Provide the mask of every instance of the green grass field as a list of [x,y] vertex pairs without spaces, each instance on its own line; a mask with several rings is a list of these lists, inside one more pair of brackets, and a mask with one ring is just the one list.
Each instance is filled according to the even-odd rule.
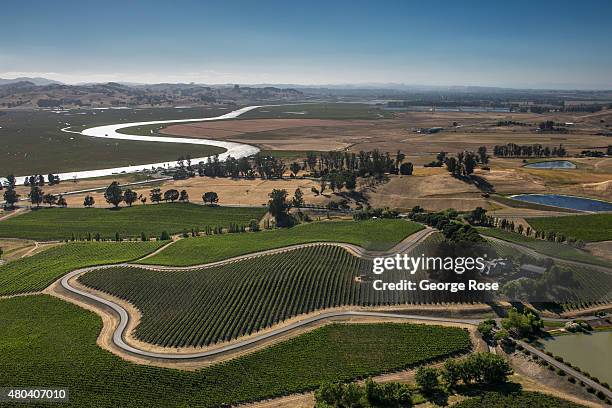
[[156,143],[152,143],[124,140],[115,140],[87,137],[59,131],[69,123],[74,130],[82,130],[82,128],[125,122],[183,119],[213,116],[227,112],[227,110],[194,108],[177,109],[169,108],[153,108],[149,109],[137,109],[82,110],[63,114],[57,114],[47,111],[29,111],[9,110],[0,116],[0,136],[3,148],[0,152],[0,175],[4,176],[11,173],[16,175],[41,174],[114,167],[175,160],[181,156],[202,157],[218,151],[218,148],[203,145]]
[[137,259],[153,251],[164,244],[160,241],[156,242],[89,242],[69,243],[48,249],[29,257],[16,260],[0,266],[0,295],[8,295],[42,290],[61,276],[75,269],[88,266],[125,262]]
[[378,107],[371,105],[356,103],[306,103],[292,105],[266,106],[247,112],[239,117],[238,120],[249,119],[284,118],[305,119],[377,119],[392,117],[391,113],[382,110]]
[[254,233],[248,233],[212,236],[184,239],[173,244],[158,254],[143,261],[143,263],[152,264],[180,266],[201,264],[225,259],[244,254],[296,244],[321,241],[342,242],[354,244],[373,250],[382,250],[389,249],[406,237],[423,228],[420,224],[402,220],[381,219],[364,221],[330,221],[302,224],[289,229],[279,229]]
[[102,325],[99,317],[93,313],[45,295],[0,300],[0,387],[32,386],[69,388],[71,406],[80,407],[168,407],[189,406],[212,407],[289,394],[316,388],[326,381],[343,381],[374,374],[402,369],[428,361],[467,351],[471,347],[468,332],[457,328],[407,324],[374,324],[330,325],[250,354],[194,372],[189,372],[131,364],[98,347],[95,342]]
[[260,219],[267,210],[261,208],[211,207],[185,203],[137,205],[131,208],[123,207],[118,210],[103,208],[42,208],[0,222],[0,237],[27,238],[41,240],[70,239],[72,235],[84,238],[91,234],[100,233],[103,238],[113,238],[118,231],[121,237],[140,236],[142,231],[149,236],[159,236],[164,230],[171,234],[181,232],[185,229],[197,228],[201,230],[206,226],[227,226],[231,223],[246,224],[252,219]]
[[612,240],[612,214],[591,214],[584,215],[557,217],[533,218],[528,218],[527,221],[533,228],[539,231],[552,231],[559,232],[569,237],[572,237],[586,241],[601,241]]
[[478,228],[479,233],[523,245],[545,255],[562,259],[605,266],[612,266],[607,261],[596,257],[586,252],[569,245],[541,240],[525,236],[520,234],[493,228]]

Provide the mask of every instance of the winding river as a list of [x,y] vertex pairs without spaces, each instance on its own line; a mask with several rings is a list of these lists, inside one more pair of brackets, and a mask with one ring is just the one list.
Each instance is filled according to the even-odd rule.
[[[148,125],[168,124],[177,123],[211,121],[233,119],[248,111],[261,107],[262,106],[248,106],[214,117],[188,119],[136,122],[99,126],[85,129],[81,132],[73,131],[63,127],[62,131],[91,137],[148,142],[193,144],[214,146],[223,148],[227,151],[219,155],[219,160],[223,161],[228,157],[239,158],[251,156],[259,152],[259,148],[250,145],[239,143],[197,138],[169,137],[156,137],[124,134],[116,132],[124,128]],[[102,169],[68,172],[59,174],[60,180],[80,179],[107,176],[115,174],[137,172],[154,168],[167,168],[172,167],[176,164],[176,160],[172,161]],[[28,176],[20,176],[15,178],[18,185],[22,185]],[[197,163],[204,160],[208,157],[192,158],[192,162]]]

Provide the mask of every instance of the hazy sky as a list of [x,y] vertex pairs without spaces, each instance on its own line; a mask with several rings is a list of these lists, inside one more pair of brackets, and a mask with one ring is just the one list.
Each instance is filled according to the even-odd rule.
[[334,84],[353,83],[394,83],[437,85],[469,85],[556,88],[612,88],[612,0],[448,1],[354,1],[264,1],[167,1],[117,1],[19,0],[3,2],[0,12],[0,77],[42,76],[70,83],[89,81]]

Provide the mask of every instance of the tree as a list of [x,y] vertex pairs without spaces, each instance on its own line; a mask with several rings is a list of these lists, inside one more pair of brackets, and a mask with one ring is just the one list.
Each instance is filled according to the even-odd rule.
[[294,193],[294,198],[293,196],[292,203],[293,207],[297,207],[297,208],[305,206],[304,205],[304,203],[303,194],[300,188],[297,188]]
[[169,240],[170,240],[170,236],[167,231],[163,230],[160,236],[160,240],[164,241]]
[[219,200],[218,194],[215,192],[205,192],[203,196],[202,197],[204,204],[209,203],[210,207],[216,204]]
[[297,176],[299,169],[300,171],[300,167],[299,163],[295,162],[292,162],[290,166],[290,169],[292,173],[292,176]]
[[69,206],[68,205],[63,195],[59,195],[58,199],[57,200],[57,205],[65,208],[65,207]]
[[421,366],[417,371],[415,377],[416,382],[419,387],[424,394],[430,394],[434,392],[439,386],[439,382],[438,377],[440,373],[437,369],[431,367]]
[[117,209],[119,205],[124,199],[123,192],[117,181],[113,181],[107,188],[104,193],[104,197],[108,204],[112,204]]
[[347,189],[352,191],[353,190],[357,187],[357,180],[355,174],[351,173],[346,179],[345,182],[345,186]]
[[35,185],[32,185],[31,188],[30,192],[28,196],[32,205],[37,205],[35,206],[39,207],[43,200],[44,194],[41,188]]
[[249,223],[249,231],[253,232],[257,232],[261,230],[260,229],[259,222],[255,219],[251,219]]
[[51,194],[45,194],[43,197],[43,202],[48,205],[51,206],[57,203],[57,199],[55,195]]
[[93,196],[89,195],[86,195],[85,199],[84,197],[84,202],[83,204],[84,206],[89,208],[93,206],[95,204],[95,200]]
[[187,191],[183,189],[183,190],[180,191],[180,194],[179,201],[184,202],[189,202],[189,196]]
[[444,364],[441,374],[442,378],[446,385],[447,389],[453,389],[457,384],[460,378],[460,371],[461,367],[457,360],[453,359],[447,359]]
[[489,157],[487,153],[487,149],[486,146],[479,146],[477,153],[478,151],[479,160],[481,164],[487,164],[489,160]]
[[178,190],[174,189],[170,189],[166,191],[165,191],[163,196],[165,201],[171,200],[169,201],[173,202],[175,201],[179,198],[180,194]]
[[496,341],[503,342],[507,341],[509,338],[510,337],[508,331],[505,329],[501,329],[495,333],[494,338]]
[[493,331],[493,330],[497,325],[495,321],[496,320],[488,319],[479,324],[477,328],[484,338],[488,338],[492,335]]
[[276,219],[278,226],[283,225],[288,217],[288,212],[291,206],[287,200],[288,194],[286,190],[282,189],[273,189],[269,196],[270,200],[268,202],[268,210],[272,216]]
[[16,192],[15,188],[10,186],[10,183],[3,195],[5,202],[5,208],[9,208],[14,209],[15,207],[15,203],[19,202],[20,195]]
[[138,194],[134,191],[130,189],[127,189],[124,193],[124,200],[129,207],[131,207],[133,203],[137,200],[138,196]]
[[150,191],[150,196],[151,202],[155,203],[159,203],[162,199],[162,196],[161,191],[159,188],[155,188],[151,190]]
[[413,173],[414,166],[413,165],[411,162],[406,162],[408,163],[402,163],[399,168],[399,171],[401,175],[412,175]]

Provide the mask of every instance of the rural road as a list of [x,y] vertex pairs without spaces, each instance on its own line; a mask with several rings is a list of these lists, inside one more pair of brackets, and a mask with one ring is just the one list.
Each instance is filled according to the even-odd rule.
[[[207,145],[225,148],[226,152],[219,155],[219,160],[223,161],[230,156],[236,159],[253,155],[260,151],[257,147],[245,144],[239,143],[197,138],[165,137],[157,137],[137,135],[130,135],[117,132],[118,130],[129,127],[164,124],[211,121],[233,119],[251,110],[262,106],[247,106],[216,117],[158,121],[136,122],[99,126],[86,129],[80,132],[71,131],[66,128],[61,129],[62,131],[91,137],[123,140],[165,143],[179,143],[186,144]],[[153,168],[166,168],[175,166],[176,161],[119,167],[62,173],[58,174],[61,180],[79,179],[106,176],[123,173],[128,173],[146,170]],[[22,185],[29,175],[16,177],[16,183]],[[206,160],[207,156],[191,159],[195,163]],[[5,181],[1,177],[0,182]]]
[[[120,321],[113,333],[112,340],[115,346],[126,352],[139,356],[164,360],[185,360],[219,356],[283,334],[313,323],[328,319],[347,317],[364,317],[395,318],[439,322],[478,325],[479,319],[458,319],[378,312],[358,311],[344,311],[324,312],[250,338],[213,350],[184,354],[152,352],[140,349],[126,343],[124,339],[126,329],[130,320],[130,315],[121,305],[97,295],[72,286],[70,281],[74,278],[90,271],[121,266],[133,266],[153,270],[173,270],[200,269],[234,262],[259,256],[283,252],[316,245],[335,245],[340,246],[360,257],[370,257],[380,255],[384,252],[372,252],[355,245],[340,243],[310,243],[275,249],[240,256],[221,261],[188,267],[170,267],[146,265],[136,265],[126,263],[91,267],[74,270],[61,278],[60,283],[62,287],[70,292],[111,308],[119,315]],[[395,253],[395,251],[407,251],[413,248],[432,234],[434,230],[430,228],[426,228],[409,236],[386,253]]]

